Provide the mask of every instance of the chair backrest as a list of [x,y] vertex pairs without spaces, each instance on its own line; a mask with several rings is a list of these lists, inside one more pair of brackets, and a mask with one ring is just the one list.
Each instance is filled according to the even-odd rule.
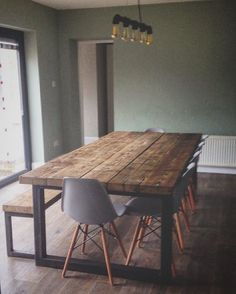
[[187,166],[186,171],[194,167],[195,169],[196,163],[194,162],[192,162]]
[[195,162],[192,162],[187,168],[183,174],[180,180],[180,181],[175,189],[174,194],[174,212],[177,212],[181,201],[182,197],[184,197],[186,191],[189,184],[190,179],[196,170],[196,166]]
[[201,141],[204,141],[210,136],[206,134],[204,135],[202,135]]
[[181,180],[183,184],[185,189],[186,189],[189,183],[189,180],[193,174],[196,170],[195,171],[196,164],[197,163],[193,162],[191,163],[187,166],[186,170],[183,174]]
[[100,182],[96,180],[92,179],[84,179],[64,178],[63,184],[62,203],[62,211],[63,211],[75,220],[80,223],[87,224],[92,224],[97,225],[109,222],[118,217],[107,192]]
[[197,163],[200,155],[202,152],[202,150],[197,150],[194,154],[192,158],[191,158],[189,162],[191,162],[189,163],[193,162]]
[[125,204],[128,209],[127,208],[126,214],[140,216],[152,216],[160,214],[161,210],[161,203],[160,199],[158,199],[147,197],[133,197]]
[[165,133],[165,130],[161,128],[148,128],[144,131],[147,132],[156,132]]
[[[127,214],[134,215],[144,215],[148,216],[157,215],[161,213],[161,202],[159,198],[158,199],[146,197],[142,198],[143,197],[138,197],[136,198],[134,197],[126,203],[127,208],[128,206]],[[180,204],[182,197],[184,197],[190,178],[193,174],[195,171],[196,164],[193,162],[188,166],[186,170],[183,174],[181,178],[179,183],[177,185],[173,194],[173,213],[178,212]]]
[[202,150],[203,146],[205,145],[205,141],[200,141],[200,142],[197,147],[196,150],[197,151],[198,150]]

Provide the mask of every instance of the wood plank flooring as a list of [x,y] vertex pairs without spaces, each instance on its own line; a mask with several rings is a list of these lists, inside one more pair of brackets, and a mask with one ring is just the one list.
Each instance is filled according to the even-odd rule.
[[[130,293],[141,294],[161,293],[165,294],[174,293],[194,293],[198,294],[205,293],[215,294],[222,293],[235,293],[236,285],[236,187],[236,175],[198,174],[198,195],[196,212],[190,217],[191,225],[191,233],[184,232],[185,242],[186,247],[183,256],[179,254],[174,245],[174,254],[177,271],[177,277],[173,285],[163,286],[122,279],[114,278],[115,286],[111,287],[108,283],[107,277],[93,275],[76,272],[68,272],[68,278],[61,280],[61,270],[40,267],[36,267],[33,260],[27,260],[16,258],[8,258],[6,254],[4,216],[1,209],[0,216],[0,277],[2,294],[16,294],[20,293],[33,294],[59,294],[90,293],[94,294],[105,293],[125,294]],[[60,203],[56,203],[46,211],[47,225],[48,254],[66,254],[74,227],[74,222],[60,212]],[[132,263],[142,266],[156,266],[159,262],[159,247],[160,241],[153,235],[142,243],[142,248],[135,250]],[[18,218],[13,220],[15,248],[20,250],[33,251],[33,223],[31,219]],[[128,249],[135,227],[137,219],[132,217],[125,217],[117,220],[117,226],[127,249]],[[27,185],[15,183],[0,190],[0,205],[28,189]],[[119,248],[114,240],[110,240],[109,249],[114,262],[124,262]],[[88,245],[86,249],[87,254],[83,258],[103,259],[101,252],[92,245]],[[116,196],[112,196],[113,201],[120,202],[129,200]],[[74,254],[80,254],[79,250]]]

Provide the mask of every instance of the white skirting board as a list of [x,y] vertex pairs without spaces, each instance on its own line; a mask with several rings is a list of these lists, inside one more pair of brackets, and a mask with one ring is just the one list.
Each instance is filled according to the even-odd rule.
[[211,173],[228,174],[232,174],[236,175],[236,168],[232,168],[214,167],[198,166],[197,171],[199,173]]
[[37,168],[41,166],[46,162],[32,162],[32,169],[33,169]]
[[95,141],[100,138],[96,137],[84,137],[84,145],[86,145]]

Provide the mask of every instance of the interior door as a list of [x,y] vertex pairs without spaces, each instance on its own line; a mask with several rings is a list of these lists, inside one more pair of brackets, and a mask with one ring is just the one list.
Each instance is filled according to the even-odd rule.
[[28,108],[25,73],[24,50],[24,37],[22,32],[4,28],[0,28],[0,187],[16,180],[17,180],[18,176],[31,168],[31,157],[30,146],[29,129]]

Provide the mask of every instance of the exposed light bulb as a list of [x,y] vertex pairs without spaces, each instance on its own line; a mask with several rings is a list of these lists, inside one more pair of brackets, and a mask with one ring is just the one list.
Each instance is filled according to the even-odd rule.
[[139,41],[140,39],[140,34],[139,30],[132,30],[132,32],[130,40],[134,42],[135,41]]
[[116,14],[113,19],[112,24],[112,32],[111,36],[112,38],[116,38],[120,36],[120,25],[121,19],[122,19],[120,15]]
[[149,45],[153,43],[153,34],[152,27],[150,26],[148,26],[147,29],[146,44]]
[[114,38],[118,38],[120,35],[120,28],[119,24],[113,24],[112,28],[112,32],[111,37]]
[[146,32],[141,32],[140,37],[140,43],[145,43],[146,41]]
[[124,27],[122,34],[121,39],[125,41],[128,41],[130,37],[129,27]]
[[153,42],[153,35],[151,34],[147,34],[146,40],[146,44],[149,45],[151,45]]
[[144,23],[140,23],[140,27],[139,25],[140,29],[140,38],[139,42],[141,43],[145,43],[146,39],[146,25]]
[[140,35],[139,37],[139,32],[138,25],[139,25],[137,21],[131,21],[131,26],[132,28],[130,40],[133,42],[135,41],[139,41]]

